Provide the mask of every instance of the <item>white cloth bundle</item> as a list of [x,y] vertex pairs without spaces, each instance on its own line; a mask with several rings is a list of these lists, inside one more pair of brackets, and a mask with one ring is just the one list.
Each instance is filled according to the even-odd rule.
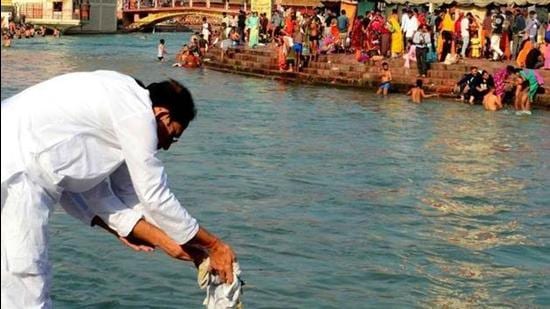
[[242,294],[242,282],[239,276],[241,273],[239,265],[237,262],[233,263],[233,280],[232,284],[222,283],[219,275],[213,274],[209,271],[210,263],[209,257],[207,258],[199,265],[197,281],[200,288],[206,291],[206,296],[203,302],[207,309],[240,309],[244,308],[240,299]]

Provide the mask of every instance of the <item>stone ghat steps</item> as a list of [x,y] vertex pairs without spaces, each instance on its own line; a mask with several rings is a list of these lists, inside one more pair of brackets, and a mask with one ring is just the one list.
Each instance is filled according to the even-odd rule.
[[[343,71],[374,72],[379,72],[382,61],[370,62],[363,64],[357,62],[349,55],[338,54],[334,55],[320,55],[318,61],[311,62],[309,68],[329,69]],[[277,65],[277,54],[275,50],[262,48],[256,49],[242,48],[229,49],[228,53],[228,57],[246,61],[259,62],[263,62]],[[466,64],[462,63],[450,65],[446,65],[442,63],[432,63],[428,72],[428,77],[459,79],[466,73],[470,71],[471,64]],[[478,65],[482,69],[489,70],[492,74],[509,63],[495,62],[490,62],[479,60],[473,60],[474,64]],[[392,71],[395,74],[401,74],[407,69],[403,67],[404,61],[401,57],[384,60],[388,62]],[[542,77],[550,82],[550,70],[538,70]],[[416,71],[416,63],[412,61],[410,70]],[[326,62],[331,59],[330,63]]]
[[225,59],[222,61],[217,63],[221,63],[229,65],[237,69],[241,67],[244,68],[255,68],[269,70],[278,70],[278,66],[272,64],[257,62],[246,61],[234,59]]
[[[221,56],[221,50],[217,48],[209,49],[204,66],[215,70],[250,75],[265,78],[305,83],[348,87],[377,88],[380,82],[381,61],[364,63],[357,63],[350,55],[320,56],[318,61],[311,62],[302,72],[292,72],[280,71],[278,67],[276,50],[239,48],[228,50],[222,61]],[[461,64],[447,65],[438,63],[432,65],[432,69],[428,73],[428,77],[422,78],[426,92],[438,92],[444,97],[453,97],[451,93],[457,80],[470,70],[470,64]],[[412,61],[410,70],[403,67],[403,59],[389,59],[390,68],[393,76],[392,87],[399,92],[405,92],[416,82],[416,64]],[[550,93],[538,95],[535,105],[540,106],[550,107]],[[507,65],[502,63],[483,62],[487,70],[493,72]],[[550,71],[539,70],[540,74],[550,83]]]
[[243,53],[236,53],[232,55],[229,55],[230,58],[255,62],[270,62],[277,63],[277,58],[273,57],[274,56],[260,55],[251,55]]
[[[276,57],[277,55],[277,50],[272,48],[257,48],[253,49],[246,47],[235,47],[237,48],[232,48],[228,49],[228,53],[241,54],[253,55],[260,56],[269,56]],[[219,48],[215,47],[215,49],[219,50]]]

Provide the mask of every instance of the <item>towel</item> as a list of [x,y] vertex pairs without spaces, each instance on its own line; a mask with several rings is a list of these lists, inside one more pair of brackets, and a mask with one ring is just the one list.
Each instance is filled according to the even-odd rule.
[[206,291],[206,296],[203,302],[207,309],[242,309],[243,307],[241,300],[243,282],[240,278],[241,271],[238,262],[233,263],[233,281],[230,285],[226,283],[222,284],[219,276],[211,273],[209,270],[210,262],[209,258],[207,258],[198,266],[198,272],[197,281],[200,288]]

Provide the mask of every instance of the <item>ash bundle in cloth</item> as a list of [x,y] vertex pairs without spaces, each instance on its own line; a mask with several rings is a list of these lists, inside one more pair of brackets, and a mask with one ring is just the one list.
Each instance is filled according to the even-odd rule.
[[203,302],[207,309],[242,309],[243,305],[241,301],[242,289],[244,283],[240,278],[241,271],[238,262],[233,262],[233,280],[231,284],[227,283],[222,283],[219,276],[210,272],[209,270],[210,266],[210,259],[206,258],[198,267],[198,272],[197,281],[201,289],[206,290],[206,296]]

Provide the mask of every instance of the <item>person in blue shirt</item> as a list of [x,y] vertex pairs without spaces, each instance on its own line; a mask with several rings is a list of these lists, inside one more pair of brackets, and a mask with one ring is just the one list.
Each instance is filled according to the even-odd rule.
[[346,43],[348,29],[349,21],[348,17],[346,16],[346,12],[345,10],[341,10],[341,15],[337,18],[338,24],[338,28],[340,32],[340,42],[342,42],[342,45],[345,46],[345,41]]

